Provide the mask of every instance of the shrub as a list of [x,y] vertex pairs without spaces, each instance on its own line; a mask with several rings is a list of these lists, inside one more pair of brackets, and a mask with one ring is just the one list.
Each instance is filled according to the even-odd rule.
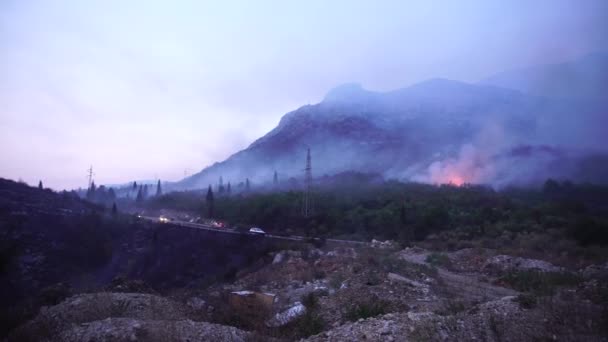
[[324,319],[316,313],[310,310],[309,309],[306,313],[296,320],[295,325],[295,330],[298,336],[303,338],[314,335],[318,334],[324,330],[326,325]]
[[309,310],[314,308],[317,306],[318,300],[318,299],[314,292],[310,292],[310,293],[303,295],[301,299],[302,304]]
[[447,299],[449,300],[445,301],[440,309],[436,311],[437,314],[446,316],[449,315],[453,315],[463,311],[467,309],[466,308],[465,302],[459,300]]
[[326,273],[322,270],[316,269],[313,271],[313,275],[315,279],[324,279],[326,277]]
[[429,254],[426,259],[426,262],[433,266],[437,267],[439,266],[449,268],[451,265],[451,261],[447,255],[440,253],[432,252],[434,253]]
[[536,306],[537,302],[536,296],[533,295],[529,293],[523,293],[519,295],[515,298],[515,302],[519,303],[520,307],[527,309],[530,309]]
[[367,275],[366,285],[370,286],[374,286],[378,285],[382,283],[383,279],[377,272],[372,272]]
[[341,285],[342,286],[344,279],[345,281],[344,276],[340,273],[335,273],[333,274],[332,274],[329,280],[329,284],[332,288],[336,289],[340,289]]
[[350,306],[345,313],[344,317],[350,321],[356,321],[359,319],[364,319],[381,315],[387,313],[388,302],[381,300],[370,300],[365,301],[356,303]]
[[524,292],[530,292],[538,294],[552,294],[557,287],[578,285],[581,281],[581,278],[575,274],[567,272],[543,272],[532,270],[528,270],[524,271],[513,271],[500,278],[500,280],[508,284],[516,290]]

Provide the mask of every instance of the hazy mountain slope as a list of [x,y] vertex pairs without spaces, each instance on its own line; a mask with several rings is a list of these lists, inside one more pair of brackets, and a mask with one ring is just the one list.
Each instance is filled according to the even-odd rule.
[[584,100],[605,100],[608,92],[608,54],[594,53],[577,60],[558,64],[536,66],[515,70],[505,71],[482,80],[480,84],[497,86],[514,89],[531,94],[549,97]]
[[[457,164],[459,171],[454,181],[494,182],[495,175],[508,173],[487,170],[486,166],[503,156],[512,148],[519,146],[549,145],[569,149],[588,149],[605,141],[598,122],[607,121],[596,105],[537,97],[498,87],[468,84],[444,79],[433,79],[410,87],[384,93],[366,91],[356,84],[347,84],[330,91],[321,103],[302,107],[285,115],[277,127],[241,151],[224,161],[211,166],[176,184],[181,188],[203,188],[210,184],[216,184],[220,176],[234,185],[248,178],[255,184],[270,182],[275,169],[282,179],[302,176],[307,146],[311,148],[314,174],[318,176],[350,170],[381,173],[389,177],[435,182],[451,181],[450,164]],[[512,181],[512,177],[503,176],[502,179]],[[540,172],[533,167],[530,172]]]

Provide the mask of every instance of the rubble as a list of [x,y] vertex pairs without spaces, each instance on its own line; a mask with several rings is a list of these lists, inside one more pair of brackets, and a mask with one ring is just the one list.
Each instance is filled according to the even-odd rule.
[[206,301],[199,297],[193,297],[189,299],[188,298],[187,304],[189,307],[196,311],[200,311],[205,309],[206,305]]
[[204,322],[195,322],[190,320],[174,321],[157,321],[141,320],[130,318],[107,318],[107,319],[80,324],[60,333],[57,340],[66,342],[95,341],[214,341],[239,342],[247,340],[249,333],[232,327]]
[[300,302],[296,302],[293,306],[277,314],[265,323],[270,327],[277,327],[285,325],[291,322],[306,313],[306,307],[302,304]]
[[389,240],[384,241],[380,241],[375,239],[372,239],[371,244],[372,248],[387,249],[394,249],[398,248],[398,244],[396,242]]
[[503,273],[509,271],[514,271],[531,270],[543,272],[562,272],[564,269],[545,261],[534,259],[530,259],[505,255],[498,255],[488,259],[483,266],[483,269],[491,273]]
[[394,273],[389,272],[387,276],[387,278],[391,281],[395,281],[405,283],[413,287],[417,288],[422,289],[423,292],[428,293],[429,289],[428,290],[428,285],[411,279],[405,277]]

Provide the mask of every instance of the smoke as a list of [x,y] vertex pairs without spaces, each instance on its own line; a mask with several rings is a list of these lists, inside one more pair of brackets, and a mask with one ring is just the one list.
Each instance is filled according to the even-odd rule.
[[495,122],[485,124],[480,132],[475,136],[472,142],[463,144],[458,150],[455,157],[446,157],[442,159],[431,162],[426,170],[413,176],[411,180],[422,182],[436,184],[451,184],[459,186],[468,183],[492,183],[497,174],[497,169],[495,163],[496,155],[508,145],[502,125]]

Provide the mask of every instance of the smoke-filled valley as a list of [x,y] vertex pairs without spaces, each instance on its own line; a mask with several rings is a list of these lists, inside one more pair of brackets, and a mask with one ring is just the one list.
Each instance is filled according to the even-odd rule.
[[141,341],[312,342],[608,341],[608,35],[608,0],[534,0],[400,1],[390,0],[226,1],[62,0],[58,1],[0,1],[0,341],[19,342]]

